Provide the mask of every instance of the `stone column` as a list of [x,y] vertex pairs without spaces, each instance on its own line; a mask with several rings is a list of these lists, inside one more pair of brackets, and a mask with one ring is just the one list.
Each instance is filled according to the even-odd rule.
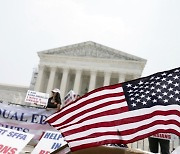
[[82,70],[76,70],[76,73],[75,78],[73,91],[77,94],[79,94],[81,85],[81,80]]
[[42,89],[40,88],[42,88],[43,78],[45,70],[45,66],[43,65],[39,65],[38,74],[38,75],[34,89],[36,91],[40,91],[40,93]]
[[50,91],[54,88],[55,88],[54,86],[53,88],[55,80],[56,70],[58,68],[54,67],[51,67],[50,70],[50,76],[48,82],[46,93],[50,93]]
[[60,89],[61,93],[61,98],[64,99],[65,93],[66,91],[68,78],[69,70],[68,68],[64,68],[63,71],[63,73],[61,83]]
[[118,82],[120,83],[125,82],[125,74],[119,74],[119,81]]
[[95,71],[91,71],[90,74],[90,78],[89,87],[88,91],[94,90],[95,88],[96,82],[96,78],[97,72]]
[[110,85],[111,73],[112,72],[105,72],[104,75],[104,86]]
[[137,79],[141,77],[139,76],[141,75],[135,74],[133,75],[133,79]]

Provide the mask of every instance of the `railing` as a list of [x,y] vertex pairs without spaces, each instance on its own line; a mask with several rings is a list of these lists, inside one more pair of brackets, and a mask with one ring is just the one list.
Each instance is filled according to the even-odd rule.
[[[140,149],[145,151],[149,151],[149,143],[147,138],[130,144],[128,144],[128,148],[129,147],[133,149]],[[170,141],[170,151],[173,151],[176,147],[180,146],[180,139],[178,139],[176,140]]]

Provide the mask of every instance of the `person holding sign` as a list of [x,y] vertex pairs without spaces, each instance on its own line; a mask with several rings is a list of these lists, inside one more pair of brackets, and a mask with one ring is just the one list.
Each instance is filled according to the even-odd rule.
[[56,88],[51,91],[52,93],[52,95],[48,100],[47,108],[57,108],[57,110],[60,110],[61,104],[60,90]]

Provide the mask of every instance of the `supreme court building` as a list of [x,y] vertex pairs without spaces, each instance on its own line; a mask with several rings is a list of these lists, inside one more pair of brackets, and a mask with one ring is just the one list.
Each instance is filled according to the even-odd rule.
[[21,86],[10,85],[0,84],[0,101],[11,102],[17,104],[22,104],[27,105],[24,101],[26,94],[28,89],[46,93],[50,94],[52,89],[56,88],[60,89],[61,93],[62,103],[65,95],[71,90],[78,94],[82,95],[96,88],[101,87],[106,85],[110,85],[134,79],[141,77],[141,75],[146,63],[146,59],[141,58],[103,45],[90,41],[80,43],[57,48],[47,50],[38,52],[38,55],[40,59],[39,63],[38,68],[33,71],[32,76],[31,82],[29,87]]
[[38,68],[38,71],[32,80],[31,84],[35,91],[50,93],[53,88],[58,88],[61,92],[61,98],[63,99],[66,94],[71,90],[78,94],[82,95],[92,90],[106,85],[110,85],[138,78],[140,77],[145,66],[146,60],[136,56],[128,54],[118,50],[90,41],[85,42],[66,46],[47,50],[39,52],[38,53],[40,60]]

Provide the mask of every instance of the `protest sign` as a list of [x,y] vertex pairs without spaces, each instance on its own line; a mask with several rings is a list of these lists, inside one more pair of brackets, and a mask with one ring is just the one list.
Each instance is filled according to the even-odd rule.
[[22,150],[28,143],[33,137],[35,135],[31,134],[22,132],[6,128],[0,127],[0,153],[15,154],[17,154],[22,151]]
[[64,98],[64,103],[63,101],[64,105],[66,105],[75,100],[77,95],[75,93],[73,90],[70,90]]
[[176,135],[169,133],[160,133],[153,135],[150,137],[157,138],[168,140],[176,140],[178,137]]
[[48,100],[49,96],[49,94],[45,93],[39,92],[28,90],[25,98],[25,102],[30,103],[37,105],[43,106],[46,107],[47,105]]
[[67,144],[64,140],[60,132],[50,131],[46,131],[39,142],[35,148],[32,152],[32,154],[49,154],[57,149],[58,149],[64,145]]
[[0,127],[8,128],[19,131],[27,133],[34,134],[34,136],[32,140],[30,141],[30,145],[34,145],[33,146],[37,144],[39,140],[42,135],[42,133],[46,131],[47,130],[55,130],[55,129],[45,122],[45,119],[56,111],[55,109],[52,109],[48,111],[46,109],[42,109],[33,107],[21,106],[13,104],[8,104],[4,102],[0,104]]

